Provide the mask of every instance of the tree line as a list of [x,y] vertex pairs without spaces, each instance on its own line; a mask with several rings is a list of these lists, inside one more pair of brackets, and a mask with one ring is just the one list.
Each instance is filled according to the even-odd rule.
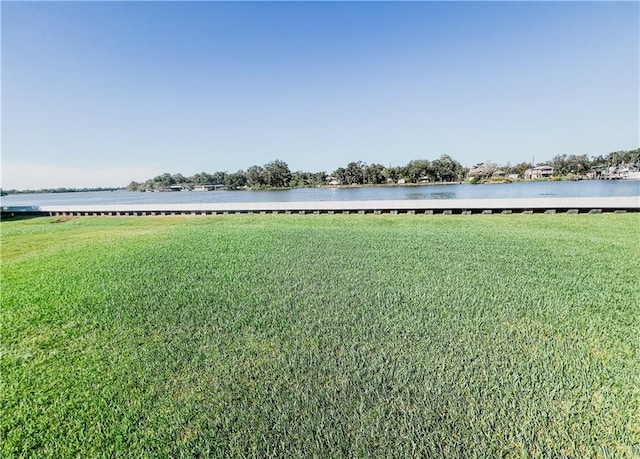
[[559,176],[565,176],[571,174],[579,175],[587,172],[594,168],[603,167],[613,167],[623,165],[640,167],[640,148],[628,151],[617,151],[604,155],[594,156],[590,158],[586,155],[568,155],[564,154],[555,156],[548,164],[554,168],[554,175]]
[[[331,183],[349,185],[398,183],[439,182],[452,182],[461,181],[473,175],[482,179],[489,179],[495,172],[500,171],[507,175],[515,174],[522,178],[526,170],[535,166],[530,162],[522,162],[515,165],[507,164],[499,165],[490,161],[467,168],[448,155],[442,155],[438,159],[432,160],[419,159],[410,161],[404,166],[387,167],[377,163],[367,164],[361,161],[352,162],[328,174],[324,171],[318,172],[291,171],[287,163],[280,160],[272,161],[262,166],[255,165],[233,173],[221,172],[208,173],[202,172],[189,176],[165,173],[140,183],[133,180],[126,188],[133,191],[148,191],[165,190],[175,187],[193,188],[199,185],[216,186],[231,190],[247,187],[255,189],[304,187],[314,187],[326,185]],[[579,176],[595,169],[624,165],[640,168],[640,148],[628,151],[622,150],[596,156],[559,154],[548,161],[534,164],[537,166],[546,165],[553,167],[555,177]],[[0,195],[27,193],[59,193],[97,191],[114,191],[120,188],[50,188],[34,190],[0,189]]]
[[[368,164],[361,161],[350,162],[346,166],[338,168],[328,175],[325,171],[315,172],[291,171],[287,163],[281,160],[274,160],[261,166],[253,165],[244,170],[230,173],[219,171],[211,173],[202,172],[189,176],[165,173],[142,182],[133,181],[127,186],[130,191],[152,191],[183,187],[192,188],[202,185],[222,187],[229,190],[245,188],[262,189],[305,187],[315,187],[330,184],[353,185],[377,185],[390,183],[451,182],[462,181],[475,172],[483,179],[489,178],[499,170],[506,175],[517,175],[521,178],[526,170],[535,166],[530,162],[522,162],[515,165],[510,164],[498,165],[492,162],[482,163],[469,168],[463,167],[460,162],[445,154],[434,160],[420,159],[412,160],[403,166],[387,166],[377,163]],[[545,165],[553,167],[555,176],[582,175],[597,167],[608,167],[623,164],[640,166],[640,148],[629,151],[617,151],[602,155],[590,157],[586,155],[557,155],[549,161],[535,164],[536,166]]]
[[317,187],[330,183],[346,185],[362,185],[367,184],[376,185],[404,180],[408,183],[415,183],[419,181],[448,182],[463,180],[466,168],[446,154],[435,160],[412,160],[406,166],[387,167],[377,163],[368,164],[361,161],[350,162],[344,167],[339,167],[329,175],[325,171],[315,172],[291,171],[287,163],[281,160],[274,160],[262,166],[254,165],[246,169],[231,173],[218,171],[213,173],[201,172],[188,177],[181,174],[164,173],[141,183],[133,181],[129,184],[128,189],[133,191],[140,190],[149,191],[164,190],[179,186],[196,187],[200,185],[222,186],[226,189],[232,190],[247,187],[254,189],[302,187]]

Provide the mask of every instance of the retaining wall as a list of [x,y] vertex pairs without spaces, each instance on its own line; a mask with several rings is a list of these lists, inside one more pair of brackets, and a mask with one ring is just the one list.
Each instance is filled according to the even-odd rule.
[[640,196],[626,197],[537,198],[497,199],[398,200],[356,201],[321,201],[279,202],[224,203],[162,204],[82,205],[24,207],[2,207],[2,219],[21,216],[137,216],[255,214],[422,214],[459,214],[568,213],[640,212]]

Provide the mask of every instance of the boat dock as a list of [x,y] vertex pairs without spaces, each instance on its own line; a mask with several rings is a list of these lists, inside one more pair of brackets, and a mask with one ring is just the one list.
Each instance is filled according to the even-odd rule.
[[2,219],[24,216],[148,216],[171,215],[212,215],[245,214],[422,214],[430,215],[479,214],[544,213],[548,214],[563,213],[577,214],[579,213],[640,212],[640,196],[621,197],[527,198],[503,199],[452,199],[406,200],[343,201],[256,202],[242,203],[149,204],[83,205],[49,206],[3,206],[1,210]]

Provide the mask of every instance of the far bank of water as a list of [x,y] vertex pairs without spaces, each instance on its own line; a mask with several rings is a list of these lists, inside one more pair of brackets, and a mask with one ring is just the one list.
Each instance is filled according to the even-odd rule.
[[87,205],[96,204],[106,205],[125,204],[170,204],[193,203],[327,201],[399,200],[447,199],[541,198],[546,197],[597,197],[640,196],[640,181],[598,181],[552,182],[520,182],[508,184],[490,184],[474,185],[466,184],[344,188],[305,188],[284,190],[258,191],[247,190],[198,192],[192,191],[155,193],[122,191],[25,194],[4,196],[0,201],[1,206]]

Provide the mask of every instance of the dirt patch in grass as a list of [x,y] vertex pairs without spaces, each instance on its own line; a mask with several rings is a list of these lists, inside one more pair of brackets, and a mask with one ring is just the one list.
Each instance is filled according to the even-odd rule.
[[63,223],[68,222],[77,218],[78,217],[68,216],[59,216],[53,220],[52,219],[52,223]]

